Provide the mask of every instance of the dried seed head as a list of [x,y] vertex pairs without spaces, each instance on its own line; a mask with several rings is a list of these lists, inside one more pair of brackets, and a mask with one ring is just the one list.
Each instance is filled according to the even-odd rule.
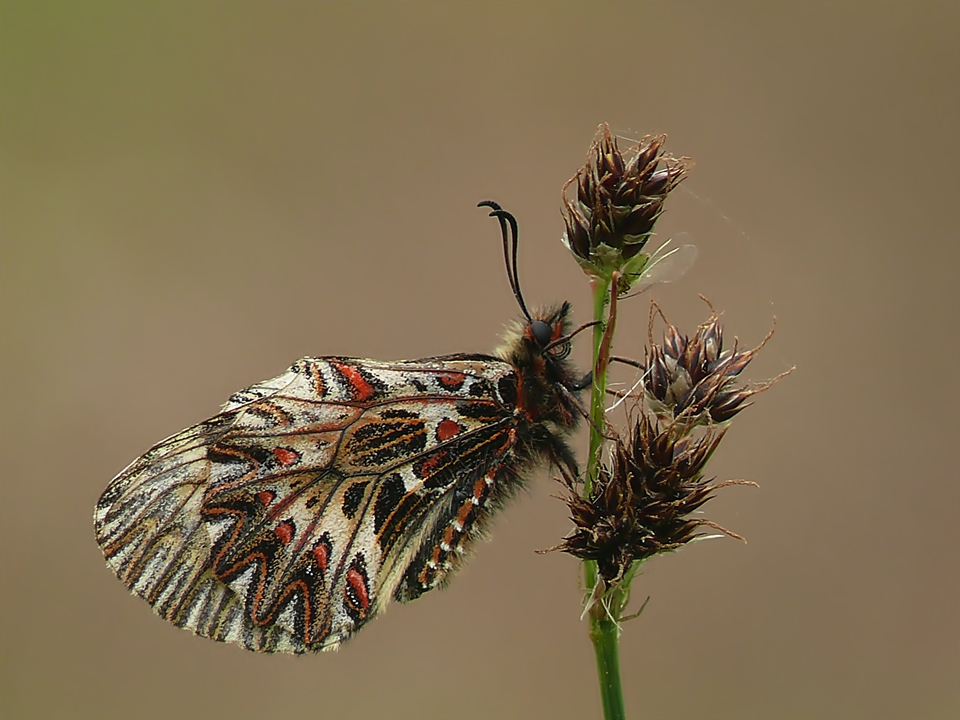
[[[724,436],[730,419],[747,405],[746,400],[783,377],[752,387],[737,385],[735,379],[770,337],[750,351],[724,350],[722,329],[716,310],[691,338],[669,323],[655,302],[652,306],[650,336],[643,378],[643,400],[637,399],[626,440],[619,436],[611,442],[610,461],[602,465],[588,493],[580,494],[583,488],[567,481],[566,501],[575,527],[555,549],[595,562],[606,588],[627,578],[632,565],[658,553],[677,549],[699,536],[699,529],[705,525],[737,538],[740,537],[716,524],[694,515],[721,486],[752,483],[740,480],[717,482],[704,476],[704,467]],[[652,341],[652,323],[657,314],[667,323],[662,344]]]
[[[757,347],[741,352],[735,339],[733,349],[724,350],[722,329],[718,314],[706,299],[711,311],[711,317],[700,326],[693,337],[685,336],[669,322],[656,304],[652,304],[649,348],[646,352],[643,381],[646,399],[651,408],[661,417],[681,419],[690,424],[726,422],[751,403],[745,403],[750,397],[768,388],[783,375],[768,382],[750,386],[736,383],[736,378],[772,336],[773,329]],[[652,324],[658,314],[666,324],[661,344],[652,341]]]
[[[654,224],[663,210],[663,204],[669,192],[679,184],[689,171],[691,164],[688,158],[675,158],[661,152],[667,136],[646,136],[632,150],[626,160],[605,123],[590,150],[585,164],[563,188],[565,233],[564,242],[589,275],[609,278],[614,271],[621,271],[628,289],[630,280],[638,278],[649,257],[643,250],[653,231]],[[571,200],[568,188],[576,183],[576,200]]]
[[582,497],[570,486],[566,499],[575,527],[556,548],[582,559],[597,561],[599,575],[607,586],[620,582],[634,562],[645,560],[655,554],[677,549],[697,537],[699,528],[706,525],[739,537],[706,520],[691,517],[719,488],[744,481],[714,482],[703,477],[703,468],[723,437],[725,429],[711,428],[696,437],[678,432],[675,425],[643,413],[632,427],[628,439],[615,441],[610,462],[602,467],[588,497]]

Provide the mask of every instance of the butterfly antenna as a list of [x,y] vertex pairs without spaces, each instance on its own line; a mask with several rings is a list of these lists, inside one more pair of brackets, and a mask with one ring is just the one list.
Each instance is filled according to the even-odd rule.
[[486,200],[478,203],[478,207],[487,207],[491,208],[490,216],[497,218],[500,224],[505,264],[507,271],[509,283],[522,312],[528,320],[532,320],[521,293],[517,268],[518,248],[518,224],[514,216],[507,211],[503,210],[499,204],[493,201]]

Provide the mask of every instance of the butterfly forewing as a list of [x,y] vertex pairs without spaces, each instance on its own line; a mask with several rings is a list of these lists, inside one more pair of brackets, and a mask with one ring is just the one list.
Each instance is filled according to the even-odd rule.
[[454,569],[497,486],[513,480],[518,470],[518,430],[524,432],[515,402],[518,377],[511,363],[489,356],[454,356],[393,363],[335,358],[303,359],[282,375],[235,394],[218,415],[159,444],[117,476],[102,496],[96,510],[97,536],[110,566],[130,589],[147,600],[164,617],[203,636],[236,642],[252,650],[300,652],[334,647],[382,609],[391,596],[408,601],[437,585]]

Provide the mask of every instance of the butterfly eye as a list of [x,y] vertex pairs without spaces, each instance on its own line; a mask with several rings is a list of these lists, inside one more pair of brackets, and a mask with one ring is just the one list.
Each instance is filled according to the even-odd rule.
[[533,320],[530,325],[531,334],[538,345],[542,348],[548,345],[552,339],[553,332],[551,326],[545,322],[540,320]]

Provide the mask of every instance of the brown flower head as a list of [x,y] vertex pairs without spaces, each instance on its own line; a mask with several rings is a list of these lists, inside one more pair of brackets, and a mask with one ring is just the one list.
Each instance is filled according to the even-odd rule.
[[[732,349],[724,350],[722,329],[718,315],[708,301],[712,316],[700,326],[693,337],[687,337],[667,321],[657,304],[652,305],[649,347],[646,353],[646,362],[641,366],[644,371],[643,382],[647,402],[658,415],[669,418],[682,418],[689,423],[726,422],[752,403],[745,403],[750,397],[768,388],[786,373],[768,382],[750,386],[736,383],[736,379],[753,358],[772,336],[773,329],[757,347],[744,351],[739,350],[736,339]],[[663,319],[666,326],[662,345],[652,341],[652,324],[657,314]]]
[[[625,160],[608,128],[604,123],[590,150],[585,164],[563,187],[565,232],[564,241],[587,274],[607,278],[617,270],[627,279],[627,286],[640,275],[649,257],[643,250],[653,231],[654,224],[661,213],[667,196],[685,177],[691,166],[689,158],[675,158],[661,152],[667,136],[648,136],[642,139]],[[576,182],[576,200],[571,200],[567,189]]]
[[622,580],[634,562],[644,560],[656,554],[676,549],[696,538],[700,527],[708,526],[740,538],[706,519],[690,517],[720,488],[732,484],[753,484],[737,480],[717,483],[703,477],[703,468],[723,437],[725,429],[713,428],[696,436],[679,433],[674,425],[647,414],[642,414],[633,425],[627,441],[615,440],[610,463],[602,466],[588,497],[581,497],[571,485],[565,500],[576,528],[555,548],[584,560],[596,560],[600,576],[608,586]]
[[[708,526],[734,537],[740,537],[707,520],[692,516],[721,486],[750,483],[740,480],[717,482],[704,477],[705,465],[721,441],[731,418],[750,404],[745,401],[783,377],[750,387],[736,384],[736,378],[770,338],[772,331],[759,346],[749,351],[725,350],[718,313],[710,305],[711,317],[689,338],[668,322],[659,307],[653,302],[646,363],[635,363],[643,372],[641,397],[637,398],[627,438],[613,438],[609,463],[600,465],[598,475],[587,491],[567,479],[567,502],[575,528],[556,548],[585,560],[595,561],[605,586],[629,581],[629,572],[635,563],[662,552],[676,549],[698,537],[698,528]],[[652,342],[652,323],[659,314],[666,325],[663,344]]]

